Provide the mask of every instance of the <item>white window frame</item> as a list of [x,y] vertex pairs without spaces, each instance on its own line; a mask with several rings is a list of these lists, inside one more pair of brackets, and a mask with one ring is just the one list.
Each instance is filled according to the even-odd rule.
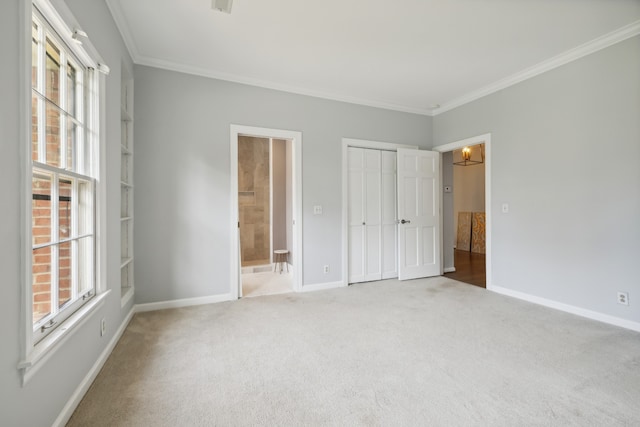
[[[84,38],[81,45],[73,39],[74,30],[81,28],[63,0],[33,0],[33,2],[24,2],[21,10],[20,107],[21,131],[21,151],[23,174],[22,204],[23,250],[22,263],[23,279],[21,285],[21,359],[17,367],[21,372],[23,386],[33,376],[49,357],[103,305],[110,291],[106,286],[106,246],[104,236],[106,229],[106,197],[104,185],[105,180],[104,131],[100,125],[105,119],[104,107],[105,79],[103,74],[108,69],[89,40]],[[32,267],[32,175],[35,168],[52,172],[53,178],[57,177],[57,173],[74,178],[85,178],[72,172],[56,170],[31,160],[31,111],[32,90],[31,85],[32,37],[31,33],[33,18],[37,14],[42,22],[55,36],[52,40],[73,55],[76,63],[93,71],[86,74],[85,90],[92,96],[85,96],[86,108],[85,126],[88,130],[85,134],[95,151],[91,157],[90,173],[93,190],[93,259],[94,284],[90,296],[56,319],[57,325],[45,334],[38,335],[33,320]],[[55,208],[58,195],[52,190],[52,221],[57,222]],[[61,80],[66,81],[66,72]],[[61,92],[65,83],[61,83]],[[62,167],[67,160],[62,160]]]

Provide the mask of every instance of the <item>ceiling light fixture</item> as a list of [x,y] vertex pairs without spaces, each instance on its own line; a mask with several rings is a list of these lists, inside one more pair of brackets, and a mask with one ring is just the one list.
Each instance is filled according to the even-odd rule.
[[463,166],[469,166],[484,163],[484,146],[480,144],[480,160],[476,160],[472,159],[472,151],[470,147],[465,147],[461,150],[462,160],[458,162],[454,162],[454,165]]
[[212,8],[215,10],[229,14],[231,13],[232,6],[233,0],[212,0]]

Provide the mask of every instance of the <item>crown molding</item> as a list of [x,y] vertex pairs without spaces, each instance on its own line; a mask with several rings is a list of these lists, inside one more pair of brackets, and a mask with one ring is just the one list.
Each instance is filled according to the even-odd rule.
[[630,38],[640,34],[640,20],[634,22],[523,70],[486,86],[444,103],[439,108],[417,108],[325,92],[304,88],[233,74],[224,73],[179,63],[140,55],[120,5],[120,0],[106,0],[107,5],[121,34],[134,63],[151,67],[209,78],[291,93],[359,105],[427,116],[435,116],[519,83]]
[[566,64],[637,35],[640,34],[640,20],[634,22],[560,54],[498,81],[443,104],[431,112],[433,116],[443,113],[491,94]]
[[134,61],[136,64],[199,76],[269,89],[341,102],[389,110],[428,116],[431,116],[431,109],[422,109],[378,101],[369,100],[360,98],[292,86],[284,84],[238,75],[219,72],[208,69],[187,65],[175,62],[149,57],[139,56]]
[[123,12],[122,11],[119,0],[106,0],[106,3],[109,10],[122,37],[126,47],[134,63],[137,63],[137,60],[140,56],[139,52],[135,43]]

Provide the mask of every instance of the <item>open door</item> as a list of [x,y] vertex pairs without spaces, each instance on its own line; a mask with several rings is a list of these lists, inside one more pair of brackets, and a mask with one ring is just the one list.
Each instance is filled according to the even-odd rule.
[[436,152],[398,148],[397,154],[398,218],[398,270],[399,280],[405,280],[426,277],[437,276],[441,274],[440,247],[440,208],[439,204],[440,154]]

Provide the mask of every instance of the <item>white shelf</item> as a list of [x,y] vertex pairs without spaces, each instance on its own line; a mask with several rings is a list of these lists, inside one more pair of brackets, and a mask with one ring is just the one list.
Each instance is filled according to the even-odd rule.
[[133,117],[130,112],[126,111],[128,110],[123,106],[121,106],[121,120],[127,122],[131,122],[133,121]]
[[133,260],[133,257],[126,257],[121,259],[121,269],[125,267],[130,264]]
[[131,73],[123,68],[121,79],[122,84],[121,91],[121,191],[121,209],[120,213],[121,231],[120,237],[121,253],[121,304],[123,308],[134,295],[134,276],[133,272],[134,266],[133,233],[134,219],[133,204],[133,162],[134,157],[133,128],[134,124],[133,113],[133,81]]

